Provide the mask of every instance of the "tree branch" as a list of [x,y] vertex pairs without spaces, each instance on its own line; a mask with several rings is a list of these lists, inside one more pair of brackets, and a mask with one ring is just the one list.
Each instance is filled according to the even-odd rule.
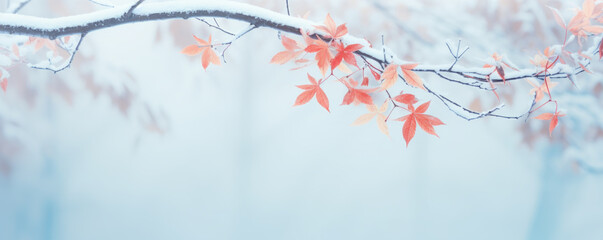
[[[258,27],[265,27],[275,29],[279,31],[300,35],[300,30],[308,32],[311,36],[320,38],[328,41],[329,37],[316,32],[314,27],[320,24],[300,18],[293,17],[255,6],[243,3],[224,1],[194,2],[175,2],[143,3],[145,0],[138,0],[131,6],[122,6],[86,14],[51,19],[38,17],[9,14],[0,14],[0,33],[27,35],[54,39],[61,36],[78,34],[83,36],[87,33],[124,24],[179,18],[183,19],[205,17],[232,19],[250,23],[251,27],[242,34],[235,35],[235,39]],[[485,90],[492,90],[478,83],[503,82],[502,78],[489,77],[491,69],[477,67],[469,68],[457,66],[456,62],[465,53],[466,49],[461,53],[459,44],[453,65],[418,65],[413,71],[433,74],[447,81]],[[371,59],[383,67],[390,63],[402,64],[406,62],[389,53],[389,58],[384,58],[385,48],[381,49],[371,48],[367,41],[348,34],[340,39],[347,44],[362,44],[364,47],[355,53],[366,59]],[[529,78],[534,78],[544,80],[545,77],[558,78],[568,78],[583,71],[581,68],[571,69],[556,66],[547,72],[541,73],[534,69],[528,69],[507,73],[505,77],[507,82]],[[433,95],[439,99],[451,110],[463,118],[469,120],[490,116],[511,119],[517,119],[525,115],[513,116],[506,116],[494,114],[500,107],[481,113],[475,112],[463,107],[457,103],[442,95],[433,91],[425,83],[425,88]],[[454,75],[473,82],[466,82],[446,77],[442,73]],[[454,110],[452,105],[473,116],[465,116]]]
[[15,14],[19,11],[27,4],[32,0],[19,0],[18,2],[14,3],[10,3],[7,9],[7,12]]
[[[0,33],[36,36],[54,39],[60,36],[91,32],[124,24],[140,22],[180,18],[185,19],[193,17],[211,17],[231,19],[247,22],[258,27],[265,27],[299,35],[301,29],[313,33],[318,24],[304,19],[289,16],[249,4],[225,1],[195,2],[166,2],[141,4],[144,0],[138,0],[133,6],[117,7],[86,14],[51,19],[38,17],[9,14],[0,14]],[[482,68],[456,68],[456,70],[450,70],[448,65],[419,65],[412,71],[438,73],[436,72],[450,73],[482,82],[489,82],[485,77],[488,73]],[[381,51],[370,47],[366,40],[348,35],[341,39],[346,43],[359,43],[365,46],[357,53],[379,63],[388,64],[392,62],[400,64],[406,62],[394,56],[391,61],[382,58]],[[556,73],[536,75],[535,71],[526,70],[508,73],[505,81],[511,81],[531,77],[542,79],[546,76],[564,78],[569,74],[576,74],[576,72],[567,72],[559,69]],[[502,82],[501,78],[492,77],[492,82]],[[323,40],[329,37],[318,34]],[[129,13],[127,18],[124,13]]]

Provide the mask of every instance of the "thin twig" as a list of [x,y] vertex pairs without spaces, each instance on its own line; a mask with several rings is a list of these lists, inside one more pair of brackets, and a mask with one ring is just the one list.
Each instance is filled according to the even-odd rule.
[[215,18],[214,17],[214,21],[216,24],[214,25],[201,18],[194,18],[196,19],[208,25],[208,26],[219,30],[226,34],[233,36],[235,36],[235,34],[228,31],[219,26]]
[[109,8],[114,8],[115,6],[104,3],[99,2],[94,0],[88,0],[88,1],[97,5]]
[[[21,0],[18,4],[17,6],[12,9],[7,9],[8,12],[15,14],[20,11],[23,7],[31,1],[32,0]],[[10,4],[10,2],[7,2],[7,4]],[[9,8],[12,5],[8,5]]]
[[67,68],[72,64],[74,57],[80,46],[86,34],[87,33],[82,33],[73,51],[70,52],[70,57],[62,67],[58,68],[47,67],[43,67],[31,66],[31,68],[43,70],[47,70],[51,71],[56,74],[58,72],[63,70]]
[[129,9],[124,15],[124,16],[129,18],[131,17],[134,10],[135,9],[142,3],[146,0],[137,0]]
[[223,50],[221,54],[223,61],[226,63],[225,53],[232,44],[232,43],[246,34],[257,28],[257,26],[252,24],[250,24],[249,27],[234,36],[234,38],[230,41],[223,44],[227,46],[223,49]]

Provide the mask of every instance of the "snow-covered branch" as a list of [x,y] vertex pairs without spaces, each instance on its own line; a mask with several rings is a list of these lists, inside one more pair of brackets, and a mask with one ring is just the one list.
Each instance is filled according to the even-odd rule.
[[[0,33],[35,36],[53,39],[67,35],[84,35],[90,32],[123,24],[170,19],[184,19],[200,17],[210,17],[232,19],[247,22],[258,27],[266,27],[294,34],[300,34],[300,29],[313,33],[317,23],[300,18],[290,16],[245,3],[224,1],[143,3],[139,1],[134,5],[117,7],[86,14],[49,19],[37,17],[11,14],[0,14]],[[449,65],[419,65],[414,70],[420,72],[429,72],[435,74],[448,73],[480,82],[503,82],[501,78],[494,76],[490,79],[485,78],[488,74],[487,70],[479,67],[471,68],[464,68],[457,66],[452,70]],[[357,43],[366,46],[357,53],[380,63],[396,63],[401,64],[405,62],[390,53],[385,60],[381,50],[368,47],[369,43],[363,39],[348,35],[342,38],[343,42],[350,44]],[[526,70],[524,71],[509,72],[506,77],[506,81],[518,80],[528,77],[533,77],[544,80],[545,74],[537,75],[535,70]],[[577,72],[573,70],[563,69],[558,69],[547,74],[553,78],[564,78]],[[323,39],[328,37],[320,35]]]
[[[53,39],[63,36],[77,35],[81,36],[77,45],[81,43],[82,38],[90,32],[124,24],[171,19],[199,19],[203,17],[237,20],[249,23],[250,27],[239,34],[235,35],[233,41],[222,43],[227,46],[224,51],[239,37],[259,27],[264,27],[299,35],[303,32],[309,33],[311,37],[330,41],[330,36],[316,30],[320,24],[287,14],[279,13],[260,7],[244,3],[224,1],[190,2],[172,2],[148,3],[143,0],[138,0],[132,4],[115,7],[91,13],[50,19],[37,17],[12,14],[0,14],[0,33],[34,36]],[[543,80],[547,77],[554,78],[571,78],[575,75],[584,71],[584,68],[575,68],[564,65],[558,64],[545,71],[541,71],[537,68],[525,69],[517,69],[503,73],[500,66],[496,67],[497,75],[493,71],[491,67],[469,67],[459,66],[457,62],[469,48],[460,51],[460,42],[455,55],[448,45],[455,62],[437,65],[419,64],[411,71],[432,74],[440,79],[461,85],[489,91],[495,91],[494,83],[506,82],[530,78]],[[359,44],[364,47],[354,53],[366,60],[375,61],[382,69],[391,64],[408,64],[384,47],[378,49],[372,48],[369,42],[364,39],[348,34],[338,39],[346,45]],[[514,116],[506,116],[495,114],[503,105],[481,113],[469,110],[447,97],[432,90],[427,84],[423,83],[425,89],[443,103],[456,114],[467,120],[477,119],[488,116],[510,119],[516,119],[528,115],[530,111]],[[56,72],[68,68],[78,47],[76,47],[67,63],[59,68],[47,67],[38,67]],[[214,26],[205,21],[208,25],[221,29],[218,25]],[[400,74],[401,79],[405,78]]]

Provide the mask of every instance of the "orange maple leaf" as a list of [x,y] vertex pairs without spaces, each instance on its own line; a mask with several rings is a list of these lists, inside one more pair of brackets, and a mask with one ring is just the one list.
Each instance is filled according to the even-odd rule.
[[282,45],[284,46],[286,50],[278,53],[271,59],[270,63],[277,64],[283,64],[299,56],[303,51],[301,47],[299,46],[298,42],[294,40],[283,35],[281,38]]
[[317,66],[318,66],[323,76],[325,76],[326,72],[330,65],[332,58],[331,52],[330,52],[328,43],[319,38],[320,39],[314,40],[304,49],[307,52],[312,53],[316,53],[315,58],[317,62]]
[[554,59],[553,52],[548,46],[544,51],[543,53],[541,52],[536,55],[531,59],[530,58],[530,63],[538,67],[542,67],[544,69],[542,72],[547,71],[549,69],[553,67],[555,62]]
[[369,113],[363,114],[351,124],[356,126],[365,124],[369,122],[376,116],[378,126],[381,132],[388,136],[389,136],[389,133],[388,128],[386,122],[387,117],[384,113],[387,111],[388,107],[388,101],[385,102],[385,103],[378,108],[377,107],[377,106],[373,104],[367,105],[366,106],[369,111]]
[[360,44],[352,44],[344,47],[344,44],[339,42],[335,42],[334,45],[337,52],[335,56],[331,61],[331,67],[332,71],[334,69],[341,63],[342,59],[349,64],[358,67],[355,56],[353,53],[354,52],[361,49],[364,46]]
[[331,17],[330,14],[327,14],[324,24],[326,25],[324,26],[316,26],[316,28],[325,32],[333,39],[337,39],[343,36],[348,33],[348,29],[347,28],[344,24],[337,26]]
[[399,65],[400,66],[404,78],[408,84],[415,87],[420,88],[425,90],[422,79],[412,70],[419,64],[403,64],[405,65],[389,64],[384,70],[381,76],[381,78],[383,81],[381,85],[381,90],[386,90],[392,87],[396,82],[398,78],[398,73],[397,69]]
[[[530,90],[530,94],[536,94],[535,98],[535,102],[539,102],[543,97],[548,95],[551,93],[548,91],[558,85],[558,82],[552,82],[549,77],[546,77],[544,82],[539,86],[535,84],[531,81],[527,80],[529,84],[533,86],[533,89]],[[548,84],[548,89],[547,87]]]
[[554,114],[552,113],[543,113],[536,117],[534,117],[534,119],[543,120],[550,120],[549,128],[549,132],[550,136],[552,136],[552,132],[557,125],[558,123],[558,118],[561,117],[565,116],[565,114],[561,114],[560,112],[555,112]]
[[403,126],[403,136],[406,142],[407,148],[410,141],[411,141],[415,134],[417,124],[426,132],[435,136],[440,137],[436,134],[434,126],[445,124],[442,121],[435,117],[430,115],[424,114],[428,108],[431,102],[426,102],[421,105],[415,109],[413,105],[409,105],[408,109],[411,113],[407,115],[394,120],[399,121],[405,122]]
[[180,52],[187,55],[192,56],[202,53],[202,67],[206,70],[210,63],[216,65],[220,65],[220,59],[217,55],[213,48],[211,43],[212,39],[211,35],[209,36],[208,41],[199,38],[193,35],[194,39],[198,42],[199,45],[190,45],[185,48]]
[[368,94],[374,91],[374,89],[361,89],[355,88],[358,86],[358,82],[350,78],[348,82],[344,79],[340,81],[345,84],[348,89],[348,91],[344,97],[342,104],[343,105],[349,105],[349,104],[358,102],[370,105],[374,104],[373,103],[372,97]]
[[419,101],[418,100],[413,94],[406,94],[400,93],[399,95],[393,98],[394,101],[405,104],[411,106]]
[[420,88],[425,90],[422,79],[413,71],[412,70],[419,64],[404,64],[406,65],[401,65],[403,76],[407,83],[415,87]]
[[323,90],[319,87],[323,80],[316,81],[313,77],[308,74],[308,78],[311,84],[303,85],[297,85],[298,88],[306,90],[300,94],[295,101],[294,106],[303,105],[307,103],[315,96],[318,103],[328,111],[330,112],[329,107],[329,102],[327,97]]
[[385,68],[380,77],[380,80],[383,80],[380,89],[382,90],[386,90],[392,87],[396,82],[398,78],[398,74],[397,69],[399,65],[395,64],[390,64]]

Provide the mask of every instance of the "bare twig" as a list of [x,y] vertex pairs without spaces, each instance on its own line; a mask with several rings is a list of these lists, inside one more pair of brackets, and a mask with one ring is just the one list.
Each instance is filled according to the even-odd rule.
[[114,8],[115,6],[100,2],[99,2],[95,0],[88,0],[88,1],[97,5],[110,8]]
[[124,15],[126,17],[130,18],[133,14],[134,9],[136,9],[139,5],[145,1],[146,0],[137,0],[128,10]]
[[10,2],[6,2],[9,4],[7,9],[7,13],[8,12],[15,14],[20,11],[23,7],[31,1],[32,0],[20,0],[19,2],[15,4],[11,4]]
[[223,50],[221,54],[223,60],[226,64],[225,53],[227,49],[232,45],[232,43],[246,34],[257,28],[258,27],[250,23],[249,27],[239,33],[233,36],[235,37],[230,41],[223,44],[227,46],[223,49]]
[[235,34],[228,31],[227,31],[218,25],[217,20],[214,18],[215,25],[210,23],[207,21],[201,18],[194,18],[196,19],[208,25],[208,26],[219,30],[226,34],[233,36],[235,36]]
[[457,64],[458,61],[469,49],[468,45],[461,53],[459,53],[461,40],[458,40],[458,46],[457,44],[456,54],[454,53],[449,44],[450,43],[446,43],[447,46],[450,53],[455,59],[451,66],[447,69],[451,71],[453,67]]

